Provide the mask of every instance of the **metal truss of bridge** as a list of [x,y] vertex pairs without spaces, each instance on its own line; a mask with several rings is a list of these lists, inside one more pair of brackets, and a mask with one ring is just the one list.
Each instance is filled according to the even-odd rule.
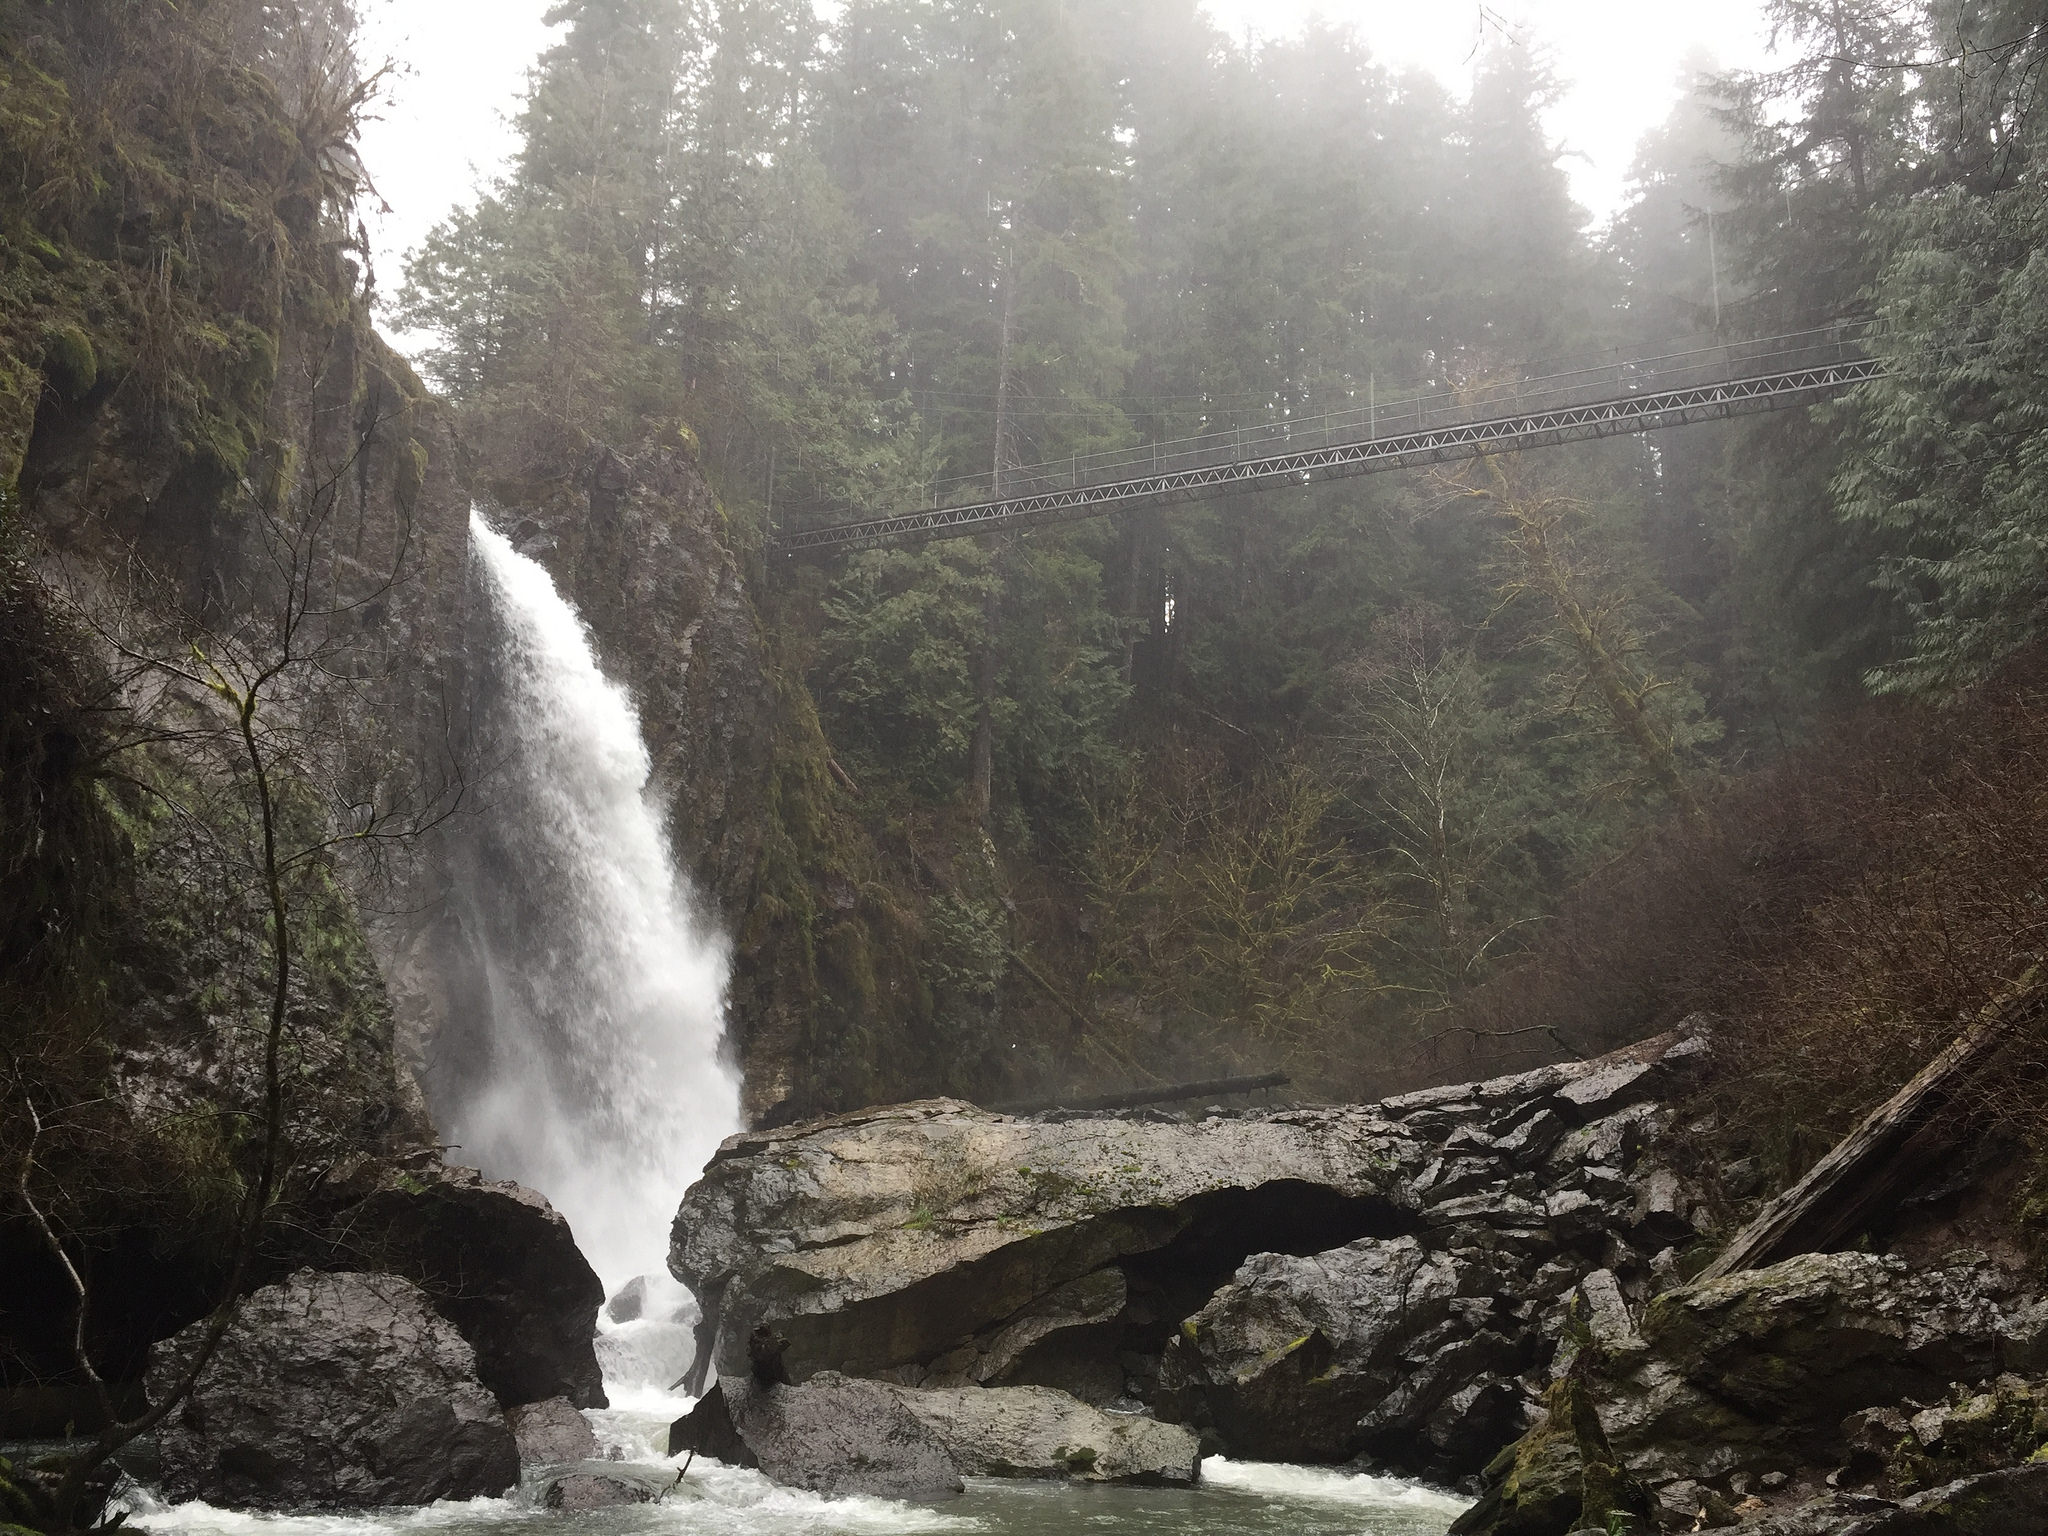
[[1170,504],[1651,430],[1798,406],[1881,376],[1886,365],[1864,353],[1855,332],[1839,328],[1580,368],[1490,389],[1476,399],[1441,395],[1366,406],[1275,426],[1260,426],[1005,472],[1005,493],[966,503],[790,532],[772,546],[783,554],[971,535],[1099,516],[1133,506]]

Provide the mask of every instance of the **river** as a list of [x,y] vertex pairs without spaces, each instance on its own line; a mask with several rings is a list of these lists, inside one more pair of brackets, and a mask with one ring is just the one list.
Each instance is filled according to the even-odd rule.
[[816,1495],[776,1486],[758,1473],[697,1458],[678,1484],[681,1461],[664,1455],[668,1423],[688,1402],[629,1388],[624,1406],[587,1413],[616,1472],[651,1485],[675,1484],[659,1502],[577,1514],[552,1513],[538,1506],[534,1479],[510,1498],[438,1503],[424,1508],[343,1514],[259,1515],[220,1510],[199,1502],[165,1507],[137,1488],[125,1500],[134,1525],[160,1536],[539,1536],[542,1531],[568,1536],[919,1536],[923,1533],[976,1533],[980,1536],[1421,1536],[1442,1536],[1467,1501],[1417,1484],[1325,1469],[1207,1459],[1201,1485],[1190,1490],[1100,1487],[1062,1482],[970,1479],[964,1496],[933,1504]]

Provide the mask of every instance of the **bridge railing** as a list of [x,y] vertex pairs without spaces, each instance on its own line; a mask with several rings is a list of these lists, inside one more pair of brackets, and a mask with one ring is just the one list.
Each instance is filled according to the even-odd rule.
[[[1824,367],[1863,356],[1864,327],[1848,324],[1762,339],[1688,346],[1649,358],[1605,357],[1533,376],[1480,380],[1460,389],[1351,403],[1329,412],[1214,431],[1172,440],[1004,469],[1000,498],[1113,484],[1155,475],[1187,473],[1342,444],[1403,438],[1492,419],[1515,417],[1611,401],[1621,394],[1663,392]],[[930,504],[937,508],[970,505],[998,499],[992,475],[946,479],[932,485]]]

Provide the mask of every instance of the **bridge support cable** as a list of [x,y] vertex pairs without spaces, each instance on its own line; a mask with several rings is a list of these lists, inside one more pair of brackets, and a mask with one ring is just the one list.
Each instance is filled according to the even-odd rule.
[[1096,517],[1137,505],[1165,505],[1468,459],[1498,453],[1624,435],[1799,406],[1883,375],[1886,364],[1839,347],[1836,355],[1806,365],[1661,389],[1609,385],[1606,397],[1400,430],[1380,407],[1380,433],[1331,442],[1326,430],[1315,445],[1246,450],[1226,438],[1160,455],[1160,469],[1094,483],[1030,487],[999,498],[787,533],[771,547],[784,554],[928,540]]

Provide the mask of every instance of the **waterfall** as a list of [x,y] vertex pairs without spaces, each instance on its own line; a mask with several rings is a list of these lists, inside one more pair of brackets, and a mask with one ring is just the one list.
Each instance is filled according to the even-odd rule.
[[460,865],[459,896],[484,995],[467,1003],[474,1023],[438,1053],[450,1057],[434,1075],[436,1116],[456,1160],[542,1191],[563,1215],[609,1292],[642,1273],[663,1278],[669,1228],[681,1196],[725,1136],[739,1128],[738,1082],[720,1058],[728,958],[726,943],[694,908],[647,790],[651,764],[632,699],[600,670],[588,630],[546,571],[472,514],[472,572],[478,611],[476,733],[482,770],[477,811]]

